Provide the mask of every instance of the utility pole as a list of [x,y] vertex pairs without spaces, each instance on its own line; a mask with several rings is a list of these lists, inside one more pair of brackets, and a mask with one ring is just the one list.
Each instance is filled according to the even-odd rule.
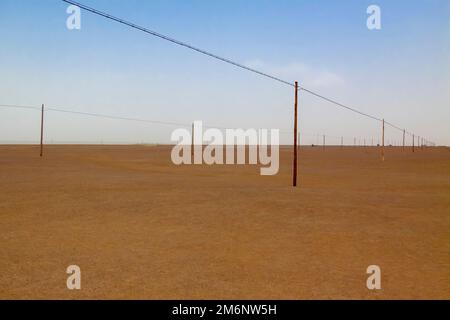
[[44,104],[42,104],[41,115],[41,123],[40,140],[40,157],[44,156],[43,155],[43,140],[44,122]]
[[294,146],[293,150],[294,154],[293,165],[293,186],[296,187],[297,185],[297,158],[298,154],[297,141],[298,121],[297,119],[298,115],[298,83],[299,82],[295,81],[295,91],[294,112]]
[[192,134],[191,139],[191,163],[194,163],[194,123],[192,123],[191,136]]
[[382,123],[382,151],[381,149],[382,157],[382,161],[385,161],[384,148],[385,142],[384,144],[385,134],[385,121],[383,118]]
[[403,133],[403,139],[402,150],[404,150],[405,146],[405,135],[406,131],[404,128]]

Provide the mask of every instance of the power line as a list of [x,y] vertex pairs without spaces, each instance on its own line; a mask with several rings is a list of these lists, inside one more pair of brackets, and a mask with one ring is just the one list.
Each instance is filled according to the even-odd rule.
[[[67,3],[78,7],[92,13],[114,21],[157,37],[175,44],[185,47],[210,57],[235,66],[242,69],[252,72],[295,88],[295,84],[280,78],[258,70],[246,66],[229,59],[199,48],[189,44],[164,35],[120,18],[111,15],[80,3],[70,0],[61,0]],[[383,121],[382,119],[335,101],[334,99],[328,98],[320,94],[299,85],[298,89],[308,93],[340,107],[377,121]],[[403,131],[404,130],[386,121],[385,123],[396,129]]]
[[[187,43],[175,39],[125,20],[111,15],[80,3],[70,0],[61,0],[67,3],[77,6],[80,8],[92,13],[117,22],[146,33],[155,36],[173,43],[190,49],[213,58],[246,70],[263,76],[287,85],[292,87],[296,87],[294,83],[252,68],[243,65],[230,59],[226,58],[220,56]],[[381,119],[348,106],[326,97],[318,93],[301,86],[299,86],[299,89],[335,105],[378,121],[382,121]]]
[[[65,107],[49,106],[45,106],[43,111],[51,111],[55,112],[72,114],[109,119],[149,123],[154,124],[166,125],[175,126],[188,127],[190,128],[192,124],[177,122],[172,122],[156,120],[152,120],[136,118],[111,115],[78,111],[70,110]],[[0,107],[12,108],[16,108],[31,109],[41,111],[41,107],[34,106],[12,105],[6,105],[0,104]],[[203,125],[204,128],[212,128],[225,130],[230,129],[240,129],[238,128],[227,127],[221,126],[207,125]]]
[[[44,108],[44,111],[48,111],[88,116],[109,119],[130,121],[164,125],[187,127],[190,128],[192,124],[176,122],[172,122],[156,120],[152,120],[136,118],[102,114],[70,110],[64,107],[49,106]],[[0,104],[0,107],[18,109],[24,109],[41,111],[41,107],[36,106],[22,105],[4,104]],[[212,128],[225,130],[230,129],[239,129],[237,128],[219,126],[207,125],[203,125],[204,128]],[[322,136],[322,134],[316,134],[305,132],[299,132],[301,136],[307,136],[311,137]],[[338,139],[343,138],[348,139],[352,139],[355,137],[325,135],[325,137],[330,138]],[[279,133],[282,134],[292,134],[294,131],[286,130],[280,130]],[[385,121],[385,123],[390,125],[398,129],[403,131],[404,130],[394,126]],[[405,130],[405,134],[408,134],[413,137],[413,133],[410,133]]]
[[8,108],[23,109],[31,109],[40,110],[40,107],[32,106],[15,105],[10,105],[6,104],[4,105],[0,105],[0,107]]
[[177,126],[190,127],[190,124],[173,122],[168,122],[156,120],[151,120],[135,118],[125,117],[116,116],[94,113],[82,112],[63,109],[51,106],[48,107],[44,109],[46,110],[53,111],[57,112],[75,114],[91,116],[96,117],[112,119],[117,120],[124,120],[129,121],[142,122],[156,124],[168,125]]
[[[89,116],[94,117],[104,118],[118,120],[122,120],[138,122],[150,123],[155,124],[177,126],[188,127],[192,126],[190,124],[174,122],[170,122],[155,120],[151,120],[135,118],[125,117],[110,115],[95,113],[76,111],[64,109],[57,107],[49,106],[44,108],[45,111],[51,111],[56,112],[73,114]],[[32,109],[41,111],[41,108],[34,106],[12,105],[0,105],[0,107],[13,108]]]
[[327,101],[331,103],[336,105],[354,112],[359,114],[370,118],[378,121],[382,121],[382,119],[376,117],[366,113],[360,111],[340,103],[332,99],[326,97],[303,87],[300,87],[300,90],[302,90],[311,94],[317,97]]
[[404,129],[403,129],[385,120],[385,124],[390,125],[388,126],[392,126],[391,127],[403,132],[403,130],[406,130]]
[[[186,127],[190,128],[192,124],[177,122],[172,122],[156,120],[152,120],[136,118],[111,115],[78,111],[70,110],[65,107],[49,106],[45,106],[43,111],[48,111],[88,116],[108,119],[129,121],[149,123],[154,124],[166,125]],[[14,105],[0,104],[0,107],[12,108],[31,109],[41,111],[41,107],[34,106]],[[236,128],[220,126],[208,125],[203,125],[204,128],[212,128],[224,130],[231,129],[241,129],[236,127]]]
[[87,11],[128,26],[144,32],[176,44],[190,49],[211,57],[233,65],[240,68],[256,73],[265,77],[270,78],[277,81],[290,86],[294,87],[293,83],[257,70],[243,65],[226,58],[222,57],[186,43],[164,35],[140,26],[130,22],[108,14],[106,13],[76,2],[69,0],[61,0],[67,3],[77,6]]

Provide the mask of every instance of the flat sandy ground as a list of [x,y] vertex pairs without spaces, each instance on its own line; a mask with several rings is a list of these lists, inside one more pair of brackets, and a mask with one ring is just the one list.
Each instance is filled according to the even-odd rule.
[[[0,298],[76,299],[80,298],[205,299],[246,299],[425,298],[450,299],[450,148],[441,148],[412,152],[390,147],[386,152],[386,161],[381,163],[378,148],[301,148],[299,164],[300,188],[291,187],[291,154],[289,149],[282,150],[280,174],[273,176],[259,176],[259,166],[174,166],[170,159],[170,146],[47,146],[42,160],[37,146],[0,146]],[[373,264],[381,266],[381,291],[369,291],[366,287],[366,268]],[[80,265],[82,289],[70,291],[66,287],[66,267],[72,264]]]

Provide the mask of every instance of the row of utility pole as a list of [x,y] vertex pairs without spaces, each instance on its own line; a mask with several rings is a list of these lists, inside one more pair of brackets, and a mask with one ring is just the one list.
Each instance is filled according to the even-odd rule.
[[[294,117],[294,134],[293,157],[293,171],[292,182],[294,187],[297,186],[298,166],[298,143],[299,139],[298,128],[298,94],[299,88],[297,80],[295,84]],[[44,104],[42,104],[41,109],[41,117],[40,140],[40,157],[43,157],[44,141]],[[385,159],[385,121],[383,118],[382,123],[381,160],[384,161]],[[417,147],[423,148],[429,145],[434,146],[434,144],[428,141],[422,137],[417,137]],[[412,133],[412,152],[415,152],[416,148],[415,139],[416,141],[416,135]],[[406,130],[403,130],[402,148],[405,149]],[[323,135],[323,147],[325,150],[326,141],[326,137],[327,136]],[[344,144],[344,137],[341,137],[341,148]],[[354,144],[356,147],[356,138],[354,138]],[[364,139],[364,146],[366,146],[366,139]],[[194,142],[192,139],[192,151]],[[192,134],[194,128],[192,126]],[[372,146],[373,144],[373,137],[372,139]]]
[[[295,83],[294,108],[294,134],[293,157],[293,186],[296,187],[297,186],[298,162],[298,145],[297,141],[298,135],[298,94],[299,88],[297,80]],[[382,127],[381,156],[381,160],[385,162],[385,121],[386,120],[382,119]],[[434,146],[434,144],[428,141],[422,137],[417,137],[418,146],[423,149],[425,145],[429,145]],[[406,131],[404,128],[403,132],[402,149],[405,150],[405,142]],[[415,152],[415,134],[412,134],[412,152]],[[325,149],[326,140],[326,136],[323,134],[323,149]],[[343,137],[341,137],[341,146],[343,146]],[[356,138],[354,138],[354,144],[356,147]],[[366,146],[366,141],[364,138],[364,146]],[[372,146],[373,144],[373,138],[372,140]]]

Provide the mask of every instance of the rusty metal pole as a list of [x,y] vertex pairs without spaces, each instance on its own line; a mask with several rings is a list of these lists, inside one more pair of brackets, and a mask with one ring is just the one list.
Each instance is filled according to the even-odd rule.
[[43,155],[43,135],[44,127],[43,129],[44,123],[44,104],[42,104],[41,115],[41,122],[40,139],[40,157],[44,156]]
[[385,141],[384,143],[385,139],[385,121],[383,118],[382,123],[382,151],[381,149],[382,157],[382,161],[385,161],[385,155],[384,151]]
[[293,186],[296,187],[297,185],[297,158],[298,154],[297,141],[298,119],[297,121],[298,115],[298,83],[296,80],[295,85],[295,90],[294,111],[294,146],[293,150],[294,154],[293,165]]

